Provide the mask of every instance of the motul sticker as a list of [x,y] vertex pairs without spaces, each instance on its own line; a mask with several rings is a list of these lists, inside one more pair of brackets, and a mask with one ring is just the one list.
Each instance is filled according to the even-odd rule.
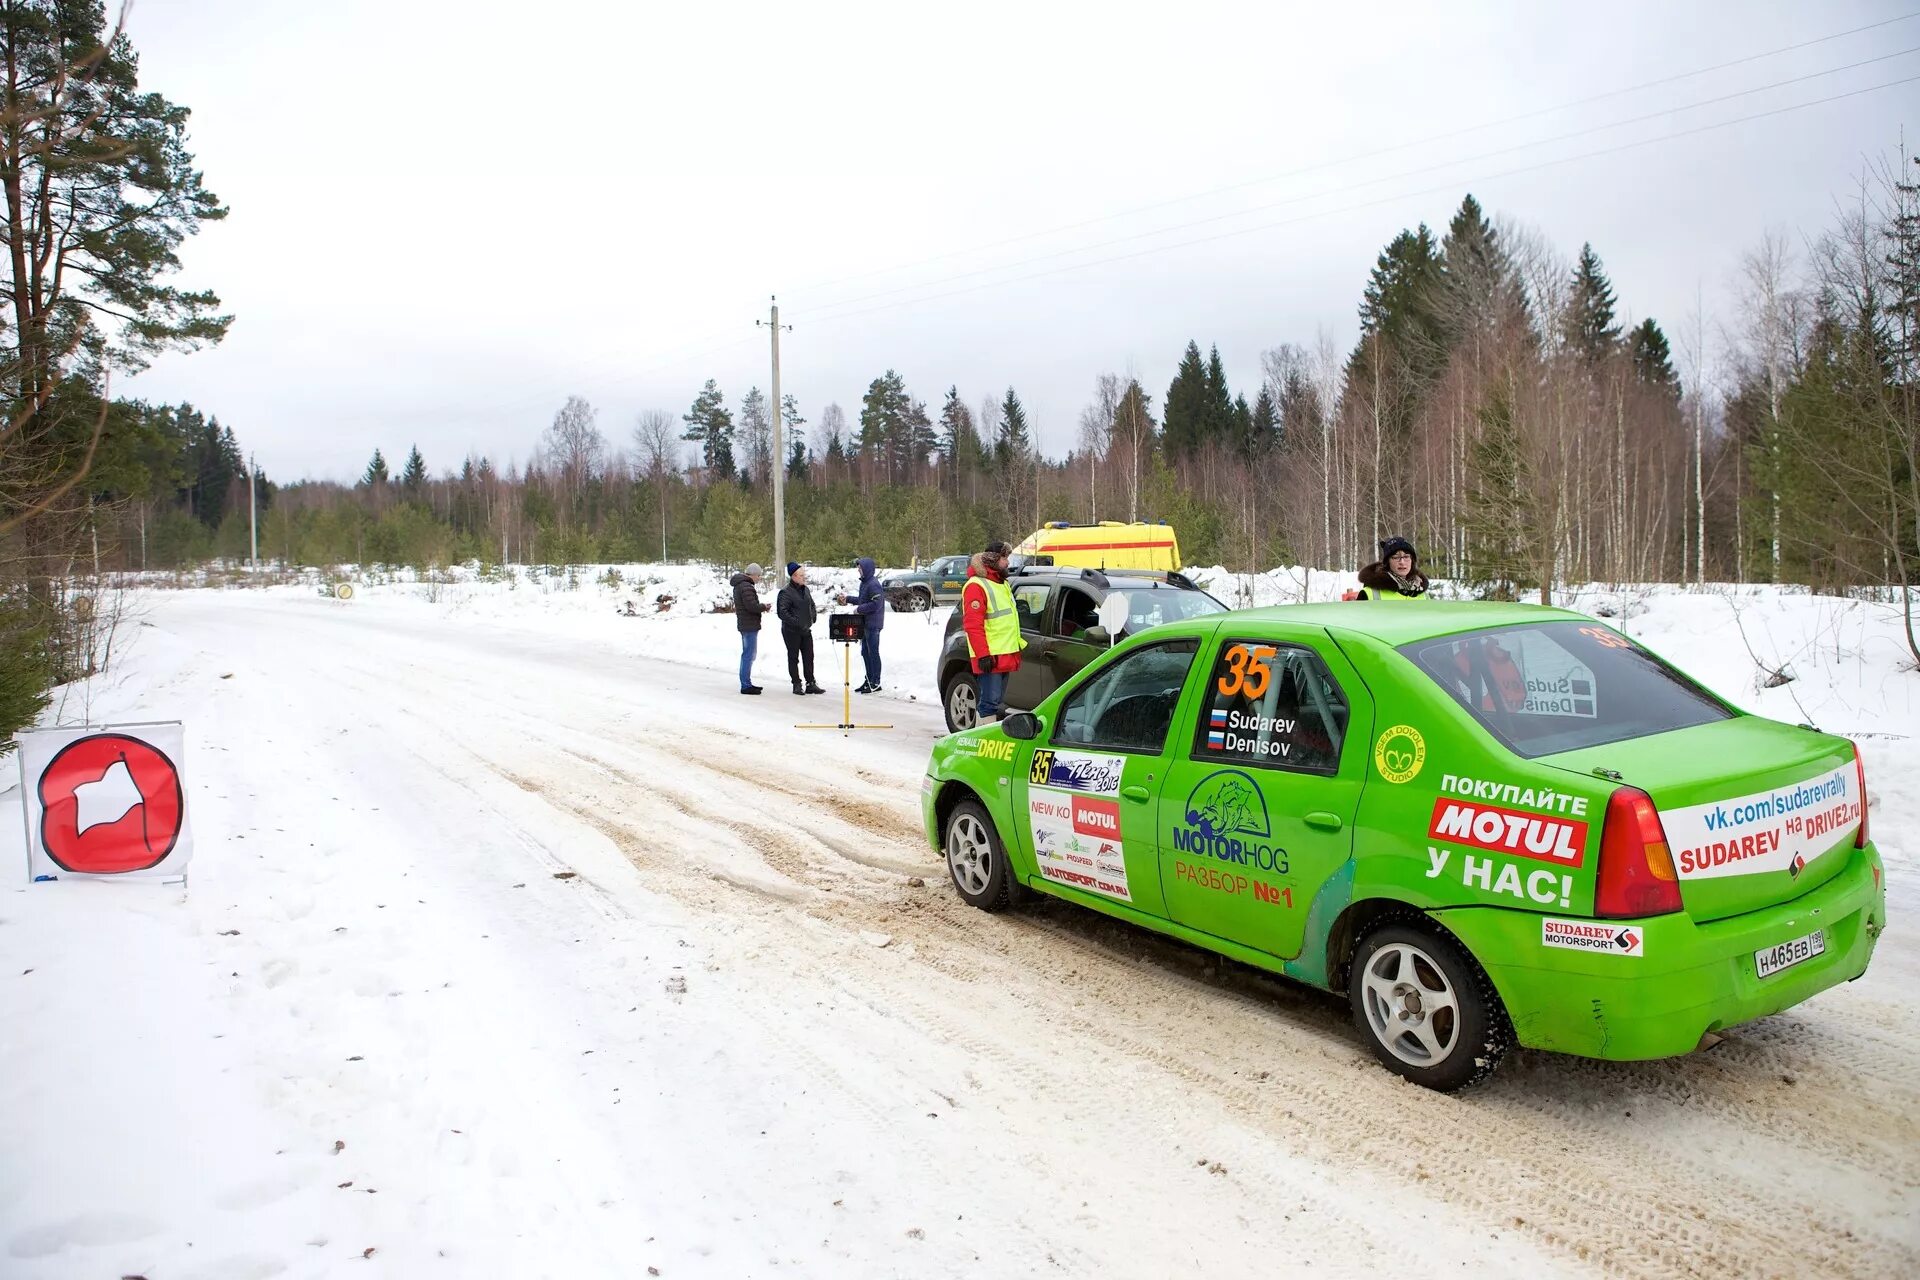
[[1624,956],[1639,956],[1644,954],[1644,935],[1641,927],[1549,918],[1542,921],[1542,944],[1547,947]]
[[1795,877],[1816,857],[1853,836],[1860,822],[1863,801],[1854,764],[1848,765],[1785,787],[1708,803],[1658,811],[1680,878],[1701,879],[1784,871]]
[[192,852],[180,765],[184,733],[179,723],[35,730],[20,736],[19,757],[27,822],[29,874],[34,878],[67,875],[174,877],[183,875]]
[[1589,827],[1584,821],[1519,811],[1444,797],[1435,802],[1428,835],[1435,840],[1576,868],[1582,866]]

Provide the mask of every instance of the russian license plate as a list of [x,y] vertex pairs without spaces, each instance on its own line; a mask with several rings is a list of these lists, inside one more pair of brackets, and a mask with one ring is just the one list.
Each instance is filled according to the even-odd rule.
[[1756,976],[1764,979],[1824,953],[1825,948],[1824,931],[1817,932],[1754,952]]

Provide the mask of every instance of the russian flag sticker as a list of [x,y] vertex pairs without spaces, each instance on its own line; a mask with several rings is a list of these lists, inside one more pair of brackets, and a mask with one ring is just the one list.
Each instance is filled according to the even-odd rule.
[[1208,748],[1215,750],[1223,750],[1225,746],[1225,736],[1223,732],[1213,731],[1208,734]]
[[1223,730],[1227,727],[1228,715],[1227,710],[1221,709],[1212,711],[1210,718],[1210,728],[1216,730]]

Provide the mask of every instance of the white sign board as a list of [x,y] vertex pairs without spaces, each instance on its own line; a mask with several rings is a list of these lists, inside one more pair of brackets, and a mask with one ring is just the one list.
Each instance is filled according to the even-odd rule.
[[1716,878],[1785,870],[1797,876],[1807,863],[1857,832],[1864,806],[1854,763],[1779,789],[1681,808],[1661,809],[1660,817],[1679,876],[1684,880]]
[[31,730],[20,735],[17,753],[21,775],[30,879],[84,875],[143,878],[184,878],[192,852],[183,774],[184,732],[180,722]]

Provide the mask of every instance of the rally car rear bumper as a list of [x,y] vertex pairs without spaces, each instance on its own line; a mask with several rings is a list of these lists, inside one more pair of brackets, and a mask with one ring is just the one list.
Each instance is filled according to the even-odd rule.
[[[1820,888],[1790,902],[1699,925],[1683,912],[1634,922],[1606,922],[1640,930],[1638,954],[1580,951],[1547,946],[1543,940],[1544,916],[1494,908],[1461,908],[1434,913],[1481,962],[1505,1003],[1520,1045],[1613,1060],[1649,1059],[1687,1053],[1707,1035],[1785,1009],[1864,973],[1886,918],[1884,869],[1872,844],[1852,852],[1844,870]],[[1826,951],[1762,979],[1756,971],[1755,952],[1817,932],[1822,932]]]

